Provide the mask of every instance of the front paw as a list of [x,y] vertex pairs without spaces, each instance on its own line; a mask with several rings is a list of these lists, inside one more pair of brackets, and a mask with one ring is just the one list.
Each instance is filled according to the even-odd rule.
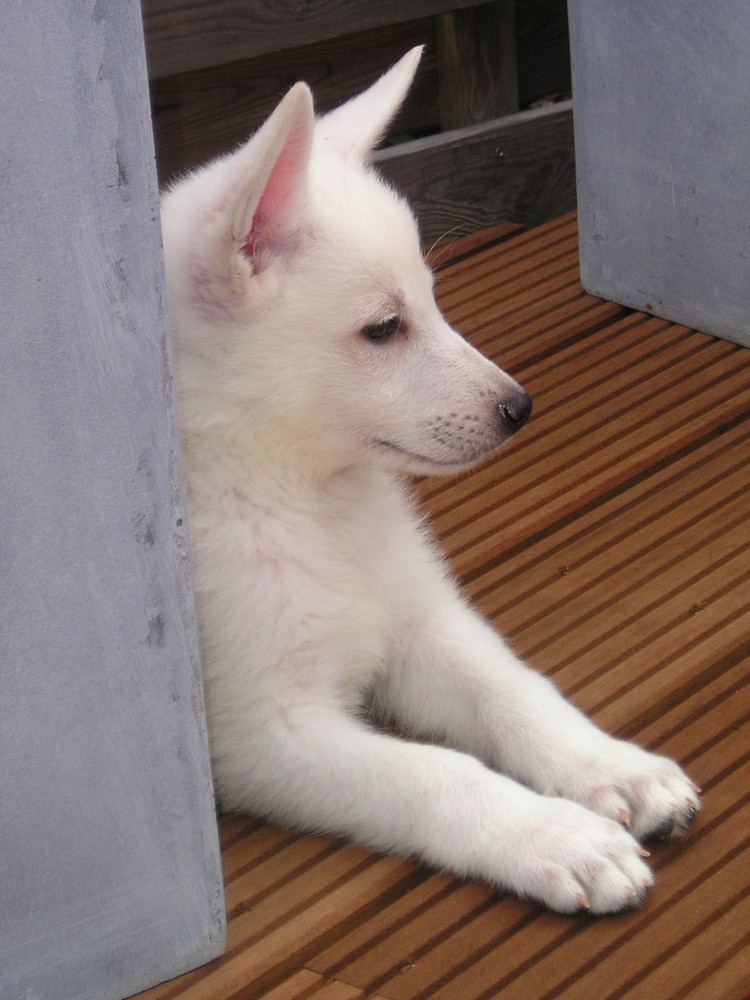
[[701,808],[698,788],[673,760],[644,751],[633,744],[613,740],[596,758],[579,767],[570,787],[563,792],[597,813],[613,818],[625,826],[640,840],[651,838],[673,838],[683,834]]
[[642,902],[653,883],[653,875],[642,859],[647,855],[633,837],[617,823],[566,800],[540,797],[535,807],[534,815],[526,818],[524,835],[514,844],[516,877],[514,888],[522,895],[534,897],[552,909],[562,913],[585,911],[598,914],[611,913],[634,907]]

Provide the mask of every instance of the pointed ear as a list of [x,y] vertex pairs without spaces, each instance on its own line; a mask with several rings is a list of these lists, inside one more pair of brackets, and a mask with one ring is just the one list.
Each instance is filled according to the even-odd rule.
[[247,143],[228,160],[230,175],[228,194],[234,206],[232,217],[232,238],[235,251],[247,257],[256,273],[262,270],[272,255],[291,252],[296,244],[306,199],[308,172],[314,125],[312,94],[306,84],[298,83],[286,95],[269,118]]
[[316,138],[344,158],[363,162],[381,139],[390,123],[402,104],[412,82],[424,47],[418,46],[411,50],[368,89],[333,111],[321,117],[316,124]]

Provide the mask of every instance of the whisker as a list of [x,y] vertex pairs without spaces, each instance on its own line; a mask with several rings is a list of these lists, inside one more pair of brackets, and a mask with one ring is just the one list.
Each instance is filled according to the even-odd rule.
[[457,224],[436,239],[426,252],[425,254],[425,258],[430,267],[434,268],[438,266],[441,260],[445,258],[445,253],[433,260],[431,256],[438,246],[440,244],[444,242],[461,227]]

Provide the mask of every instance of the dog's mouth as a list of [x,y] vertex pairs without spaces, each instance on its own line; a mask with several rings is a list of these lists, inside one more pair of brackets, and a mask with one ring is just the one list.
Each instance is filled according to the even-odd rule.
[[381,452],[387,452],[403,467],[418,474],[443,473],[465,470],[477,464],[511,438],[525,424],[532,411],[532,399],[525,390],[516,385],[513,392],[508,392],[500,402],[496,403],[490,418],[479,419],[475,414],[458,414],[436,415],[422,430],[421,439],[426,445],[426,452],[391,438],[378,438],[373,442]]
[[397,457],[410,466],[410,471],[427,474],[444,472],[449,473],[465,469],[477,463],[494,450],[497,445],[484,448],[474,454],[447,458],[439,458],[425,455],[411,450],[394,442],[381,439],[373,441],[377,447]]

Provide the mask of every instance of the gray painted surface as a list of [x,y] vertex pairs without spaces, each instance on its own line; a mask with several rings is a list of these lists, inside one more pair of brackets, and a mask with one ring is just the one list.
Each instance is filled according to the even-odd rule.
[[23,0],[2,0],[0,19],[0,294],[3,315],[0,409],[0,1000],[104,1000],[122,997],[208,960],[223,947],[223,903],[198,663],[162,284],[158,208],[139,8],[136,0],[31,4]]
[[750,344],[750,7],[746,0],[686,0],[646,3],[641,0],[569,0],[582,279],[589,292],[746,344]]

